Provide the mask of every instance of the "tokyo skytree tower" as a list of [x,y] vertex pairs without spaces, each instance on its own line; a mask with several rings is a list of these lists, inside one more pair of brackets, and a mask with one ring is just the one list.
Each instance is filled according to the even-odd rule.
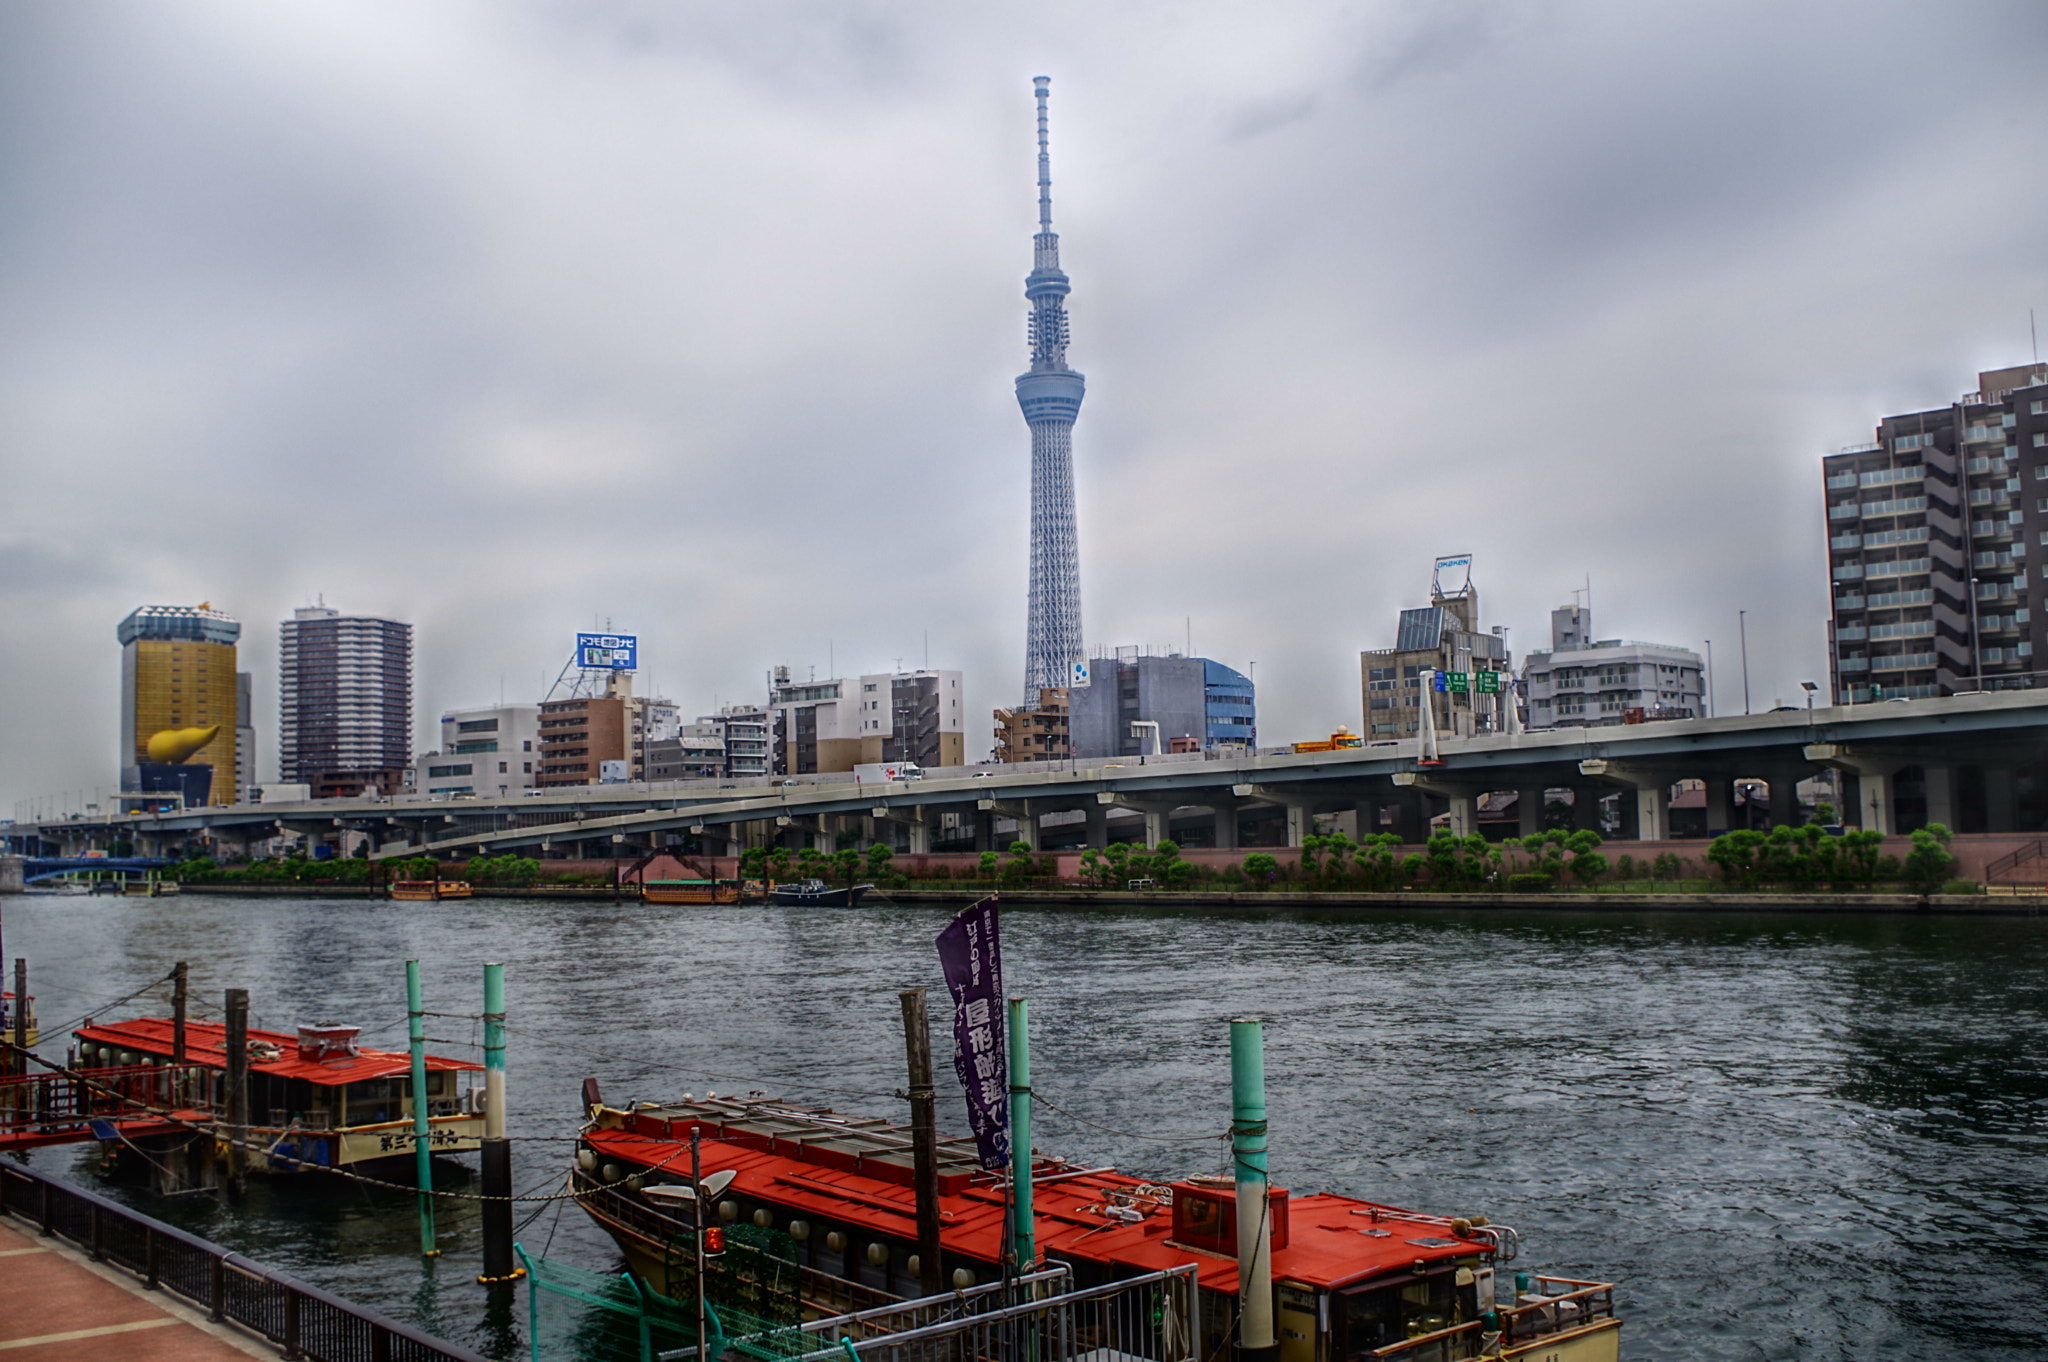
[[1049,77],[1034,79],[1037,103],[1039,230],[1034,239],[1034,266],[1025,283],[1030,305],[1030,370],[1016,379],[1016,394],[1032,435],[1031,568],[1026,657],[1026,706],[1037,706],[1039,688],[1068,686],[1073,664],[1084,659],[1071,433],[1084,396],[1084,377],[1067,366],[1068,321],[1064,301],[1070,289],[1067,275],[1060,269],[1057,234],[1052,230],[1047,104]]

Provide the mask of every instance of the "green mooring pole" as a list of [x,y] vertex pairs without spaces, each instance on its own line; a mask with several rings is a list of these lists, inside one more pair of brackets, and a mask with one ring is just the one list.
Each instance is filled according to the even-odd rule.
[[1008,1000],[1008,1048],[1013,1197],[1013,1249],[1018,1274],[1030,1273],[1035,1265],[1031,1138],[1031,1098],[1027,999],[1014,996]]
[[1264,1074],[1262,1024],[1258,1019],[1233,1019],[1230,1024],[1232,1087],[1232,1139],[1239,1274],[1241,1291],[1237,1356],[1240,1362],[1271,1362],[1279,1356],[1274,1326],[1271,1274],[1271,1230],[1268,1195],[1267,1114]]
[[419,961],[409,960],[406,967],[409,1019],[411,1092],[422,1255],[428,1257],[437,1256],[432,1189],[429,1107],[427,1094],[424,1016]]

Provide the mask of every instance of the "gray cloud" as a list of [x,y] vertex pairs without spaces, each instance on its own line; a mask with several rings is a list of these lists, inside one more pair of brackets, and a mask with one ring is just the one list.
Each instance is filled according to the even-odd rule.
[[1548,610],[1591,573],[1601,632],[1715,644],[1726,706],[1737,609],[1751,610],[1752,691],[1787,694],[1825,667],[1817,454],[1863,437],[1879,414],[1947,401],[1982,368],[2023,358],[2048,204],[2028,162],[2048,109],[2036,78],[2048,16],[2031,4],[1372,4],[945,7],[895,4],[210,4],[13,5],[0,19],[0,422],[0,597],[28,627],[0,633],[11,696],[44,721],[0,738],[0,800],[112,780],[118,619],[137,603],[208,598],[241,616],[263,708],[274,705],[275,621],[314,595],[420,624],[420,713],[537,690],[593,618],[640,631],[651,680],[695,708],[754,695],[772,663],[869,668],[922,657],[967,669],[977,711],[1011,701],[1021,674],[1028,443],[1008,386],[1021,361],[1033,180],[1029,76],[1054,75],[1056,195],[1089,403],[1077,431],[1088,635],[1099,643],[1180,641],[1259,672],[1263,734],[1280,738],[1357,720],[1356,650],[1384,644],[1438,551],[1473,549],[1489,614],[1533,644]]

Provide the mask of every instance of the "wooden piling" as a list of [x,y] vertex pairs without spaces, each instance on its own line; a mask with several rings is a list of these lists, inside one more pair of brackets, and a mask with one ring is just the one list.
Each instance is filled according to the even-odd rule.
[[27,985],[27,963],[25,958],[16,958],[14,972],[14,1006],[13,1010],[14,1036],[13,1064],[19,1074],[27,1074],[29,1003]]
[[926,991],[920,987],[900,993],[909,1077],[919,1265],[920,1294],[931,1297],[945,1290],[941,1258],[940,1213],[935,1124],[935,1096]]
[[245,1153],[242,1142],[247,1137],[248,1115],[248,993],[246,989],[230,988],[225,993],[226,1128],[228,1176],[226,1186],[230,1197],[239,1198],[245,1190]]

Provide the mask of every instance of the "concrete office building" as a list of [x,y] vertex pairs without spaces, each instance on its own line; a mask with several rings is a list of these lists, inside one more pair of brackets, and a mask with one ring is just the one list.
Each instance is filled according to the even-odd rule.
[[955,670],[921,670],[796,683],[786,667],[777,667],[772,675],[769,711],[774,715],[775,774],[850,772],[858,764],[889,762],[913,763],[923,767],[957,767],[965,764],[964,674]]
[[1699,718],[1704,716],[1703,662],[1697,652],[1677,646],[1621,640],[1591,641],[1591,610],[1576,603],[1553,611],[1551,648],[1530,653],[1523,666],[1527,724],[1532,731],[1566,727],[1597,727],[1647,721]]
[[992,753],[993,760],[1003,763],[1061,760],[1071,756],[1070,735],[1069,688],[1062,686],[1041,688],[1035,706],[993,710],[995,743]]
[[1157,723],[1157,751],[1168,752],[1178,740],[1182,749],[1249,748],[1256,737],[1255,701],[1250,680],[1233,669],[1208,659],[1177,654],[1141,655],[1136,648],[1128,647],[1090,662],[1088,686],[1068,688],[1067,701],[1073,754],[1082,758],[1148,755],[1153,749],[1151,735],[1133,734],[1132,723]]
[[[238,691],[237,644],[242,626],[231,617],[203,602],[197,607],[159,605],[139,607],[117,625],[117,638],[122,647],[120,779],[122,792],[174,794],[186,804],[235,804],[240,787],[239,741],[246,719]],[[211,739],[201,736],[217,726]]]
[[772,773],[771,712],[760,707],[722,707],[718,713],[699,717],[695,722],[679,725],[676,735],[649,743],[646,776],[649,781],[734,777],[766,776]]
[[412,764],[413,629],[410,624],[377,617],[347,616],[323,604],[299,609],[280,627],[279,766],[281,782],[308,784],[315,798],[355,796],[369,789],[389,795],[402,789]]
[[543,787],[646,780],[652,746],[678,737],[681,710],[672,700],[632,695],[633,673],[615,670],[607,675],[603,694],[545,701],[539,707],[540,760],[535,784]]
[[445,712],[440,719],[440,747],[418,758],[413,779],[414,791],[431,795],[475,794],[501,797],[537,787],[540,758],[540,706],[533,704],[513,704]]
[[[1431,605],[1400,611],[1394,648],[1361,652],[1364,723],[1362,733],[1368,742],[1416,737],[1421,731],[1422,703],[1433,705],[1436,734],[1445,737],[1504,731],[1510,657],[1503,637],[1481,630],[1478,593],[1470,580],[1470,557],[1440,560],[1432,578]],[[1471,679],[1467,692],[1424,690],[1424,672],[1462,673]],[[1482,692],[1474,672],[1501,673],[1499,694]],[[1446,568],[1452,572],[1451,584],[1444,583]]]
[[[1885,417],[1873,441],[1822,459],[1831,592],[1830,682],[1835,704],[2041,685],[2034,659],[2048,645],[2042,600],[2048,585],[2048,365],[2033,364],[1979,373],[1978,389],[1946,407]],[[2028,561],[2044,563],[2029,579]]]

